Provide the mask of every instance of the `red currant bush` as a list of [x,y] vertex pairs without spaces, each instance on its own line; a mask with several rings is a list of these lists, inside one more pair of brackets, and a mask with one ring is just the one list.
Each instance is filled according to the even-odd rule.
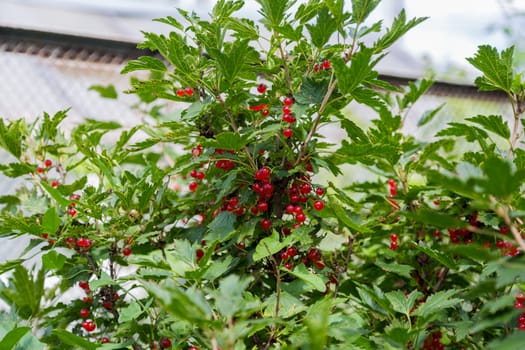
[[259,0],[251,18],[242,18],[243,1],[214,1],[214,8],[203,18],[186,9],[158,21],[167,27],[164,34],[145,32],[140,48],[153,55],[130,60],[122,72],[134,74],[126,91],[140,100],[141,124],[118,120],[87,119],[68,129],[62,128],[66,110],[31,122],[0,120],[0,146],[10,158],[0,166],[4,181],[17,180],[10,195],[0,195],[0,236],[22,240],[19,259],[0,262],[0,271],[6,272],[0,293],[8,311],[0,311],[6,342],[24,329],[28,343],[52,349],[94,348],[111,340],[113,348],[160,349],[382,348],[411,349],[492,349],[525,342],[525,325],[523,289],[525,154],[522,148],[525,83],[513,63],[514,47],[501,51],[484,45],[467,61],[480,71],[477,88],[508,99],[507,115],[482,114],[482,103],[476,116],[456,115],[453,103],[447,112],[425,100],[425,114],[413,107],[434,83],[425,77],[402,85],[383,80],[380,63],[396,41],[426,19],[408,18],[404,10],[394,18],[375,19],[376,3],[362,0],[300,2]]

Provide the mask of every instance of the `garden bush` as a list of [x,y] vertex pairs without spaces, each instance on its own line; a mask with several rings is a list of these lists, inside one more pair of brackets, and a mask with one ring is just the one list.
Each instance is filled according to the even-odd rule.
[[[168,35],[144,32],[145,41],[138,46],[158,54],[129,61],[121,73],[131,74],[129,93],[138,95],[145,114],[143,124],[130,126],[126,121],[88,119],[68,131],[61,126],[69,111],[46,114],[33,123],[23,119],[0,122],[0,144],[10,156],[0,167],[4,175],[22,180],[13,195],[1,195],[0,234],[4,239],[30,236],[28,247],[19,258],[1,263],[0,270],[7,278],[0,285],[0,297],[10,308],[0,314],[0,349],[514,349],[525,343],[524,244],[523,239],[525,152],[522,148],[524,99],[524,78],[513,70],[513,47],[502,50],[483,44],[468,60],[481,74],[474,82],[481,91],[500,91],[506,94],[514,115],[466,115],[434,132],[431,140],[403,132],[404,123],[417,123],[418,129],[435,128],[434,119],[441,107],[426,112],[415,121],[407,120],[409,110],[433,84],[429,77],[398,87],[380,79],[376,67],[394,43],[426,18],[408,19],[403,10],[388,23],[368,21],[379,0],[353,0],[347,9],[343,0],[327,0],[296,3],[284,0],[258,0],[260,23],[236,16],[244,2],[219,0],[207,19],[181,9],[178,16],[157,19],[172,29]],[[347,107],[352,104],[366,105],[371,122],[365,126]],[[346,135],[341,142],[332,140],[324,126],[338,127]],[[176,102],[180,110],[167,112],[162,101]]]

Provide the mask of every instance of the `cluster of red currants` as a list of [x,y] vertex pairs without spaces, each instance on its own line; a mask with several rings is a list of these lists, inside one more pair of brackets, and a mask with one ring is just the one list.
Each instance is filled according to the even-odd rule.
[[323,70],[327,70],[331,69],[331,63],[329,60],[325,60],[319,64],[314,65],[313,70],[314,68],[314,72],[318,72]]
[[390,236],[390,249],[392,250],[396,250],[398,247],[398,235],[396,233],[392,233]]
[[[518,291],[516,294],[515,299],[514,308],[520,310],[525,309],[525,295],[522,291]],[[525,311],[523,311],[521,315],[518,318],[518,329],[521,330],[525,330]]]
[[177,96],[181,97],[188,97],[192,96],[194,91],[193,90],[191,87],[185,87],[187,88],[182,89],[184,88],[177,89],[176,92]]

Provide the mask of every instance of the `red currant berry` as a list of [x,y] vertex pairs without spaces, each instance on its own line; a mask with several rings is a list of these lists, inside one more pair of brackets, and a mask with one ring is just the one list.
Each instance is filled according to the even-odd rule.
[[190,87],[188,87],[184,89],[184,93],[189,96],[192,96],[193,94],[193,89]]
[[297,255],[297,249],[294,247],[290,247],[287,249],[287,253],[289,257],[293,257]]
[[176,92],[177,96],[182,97],[184,97],[185,94],[184,89],[178,89]]
[[131,248],[127,247],[122,250],[122,254],[125,256],[130,256],[132,252]]
[[264,230],[268,230],[271,228],[271,224],[272,226],[271,220],[267,219],[263,219],[260,224],[262,229]]
[[319,187],[315,189],[315,191],[316,195],[321,196],[323,196],[325,192],[325,190],[323,188]]
[[53,162],[51,160],[47,159],[44,161],[44,164],[46,168],[50,168],[52,166]]
[[523,303],[525,302],[525,293],[522,291],[518,291],[516,294],[516,301]]
[[517,309],[522,309],[524,308],[524,304],[522,302],[516,301],[514,304],[514,308]]
[[282,251],[280,254],[281,261],[282,260],[287,260],[289,258],[289,254],[288,256],[287,251]]
[[509,227],[506,225],[502,225],[499,230],[501,234],[508,234],[509,230]]
[[89,286],[89,282],[85,281],[80,281],[79,284],[78,284],[80,288],[84,289],[88,289],[90,288]]
[[295,118],[293,115],[294,114],[284,114],[282,118],[283,120],[284,121],[290,124],[294,123],[296,119]]
[[263,212],[267,211],[268,207],[268,204],[265,202],[259,202],[257,205],[257,207],[258,211]]
[[265,180],[269,178],[271,173],[270,169],[266,167],[262,167],[257,171],[255,176],[257,180]]
[[325,265],[324,262],[320,261],[315,261],[314,263],[317,268],[322,269],[326,266]]
[[312,188],[312,187],[309,183],[305,183],[303,184],[302,184],[300,189],[303,194],[309,194],[311,192]]
[[201,260],[204,255],[204,251],[202,249],[198,249],[196,250],[196,254],[197,262],[199,262]]
[[317,261],[321,259],[321,253],[318,248],[314,248],[310,249],[307,255],[308,259],[308,260],[313,261]]
[[319,211],[323,209],[324,207],[324,203],[320,200],[318,200],[314,202],[314,206],[313,204],[315,210]]
[[398,244],[397,241],[391,241],[390,245],[390,249],[392,250],[396,250],[398,248]]
[[282,108],[283,113],[285,114],[289,114],[291,113],[291,109],[290,106],[286,105]]
[[288,97],[286,97],[283,101],[284,105],[287,106],[291,106],[293,103],[294,102],[292,98]]
[[72,208],[68,210],[68,214],[72,217],[73,217],[77,214],[77,210],[73,208]]
[[331,62],[328,60],[324,60],[322,64],[323,69],[327,70],[331,68]]
[[42,172],[43,174],[44,170],[42,167],[38,166],[37,168],[37,172],[41,174]]
[[196,169],[192,169],[189,174],[191,176],[189,177],[196,178],[197,174],[197,170]]
[[295,207],[294,205],[290,204],[286,206],[285,209],[286,213],[290,214],[294,213]]
[[261,94],[265,93],[265,92],[267,88],[267,86],[265,84],[261,83],[257,86],[257,91]]
[[205,173],[201,172],[197,172],[196,175],[196,177],[197,179],[202,181],[205,177]]
[[104,343],[109,343],[110,341],[110,339],[106,337],[102,337],[100,341],[101,343],[106,344]]
[[108,310],[111,310],[113,306],[113,304],[109,301],[104,301],[103,303],[103,307]]
[[93,302],[93,298],[88,296],[84,297],[82,300],[82,302],[87,303],[91,303]]
[[164,349],[169,348],[172,346],[172,343],[170,339],[168,338],[163,338],[160,342],[160,347]]
[[96,328],[96,324],[92,321],[85,321],[82,323],[82,327],[88,332],[91,332],[95,330]]
[[89,317],[90,313],[90,311],[88,309],[84,308],[82,309],[81,309],[79,313],[82,318],[86,318]]
[[198,183],[194,181],[193,181],[189,183],[189,189],[192,193],[193,192],[197,189],[198,185]]
[[294,130],[286,128],[288,129],[284,129],[282,133],[285,138],[289,138],[293,135],[293,131]]
[[261,112],[262,116],[266,117],[267,116],[269,115],[269,110],[267,109],[263,109]]
[[304,213],[301,213],[297,214],[295,219],[297,223],[303,223],[306,219],[306,217]]
[[293,265],[289,262],[287,262],[283,265],[286,269],[291,270],[293,269]]
[[397,234],[394,233],[390,235],[391,242],[392,241],[397,241],[398,237]]
[[59,186],[59,181],[57,180],[53,180],[51,184],[52,187],[55,188]]
[[283,235],[288,236],[291,234],[291,229],[288,227],[283,227],[282,230]]

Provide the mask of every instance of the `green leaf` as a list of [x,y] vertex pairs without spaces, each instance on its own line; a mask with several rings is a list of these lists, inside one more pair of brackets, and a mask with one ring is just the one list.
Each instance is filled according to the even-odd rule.
[[220,314],[230,319],[240,310],[242,309],[244,303],[243,294],[246,289],[252,281],[251,277],[241,279],[238,275],[231,274],[219,282],[219,288],[215,300],[215,304]]
[[154,71],[165,72],[167,69],[164,63],[160,59],[150,56],[142,56],[137,59],[128,61],[125,67],[122,69],[121,74],[125,74],[131,72],[139,70],[147,70]]
[[515,331],[515,332],[503,338],[496,339],[487,344],[486,350],[514,350],[522,348],[525,343],[525,333],[521,331]]
[[57,231],[60,226],[61,223],[60,218],[57,212],[55,207],[50,207],[46,212],[43,217],[42,220],[42,231],[48,233],[53,234]]
[[392,291],[384,294],[386,298],[387,298],[391,305],[392,309],[403,314],[408,315],[414,306],[417,300],[424,296],[422,293],[416,290],[412,291],[407,297],[404,292],[398,290],[396,291]]
[[69,332],[67,330],[61,329],[55,328],[57,329],[53,329],[51,333],[60,339],[60,341],[67,345],[71,346],[75,349],[95,350],[99,345],[91,342],[84,338]]
[[289,8],[294,5],[296,1],[282,0],[257,0],[261,7],[259,11],[263,18],[261,22],[270,30],[280,26],[287,16],[286,13]]
[[488,91],[501,90],[510,93],[512,84],[513,76],[512,66],[514,46],[512,46],[502,51],[500,55],[495,47],[492,47],[488,45],[480,45],[474,57],[468,58],[466,60],[476,68],[481,71],[483,75],[480,77],[476,78],[475,83],[481,91]]
[[0,341],[0,349],[4,350],[8,350],[13,349],[26,334],[31,331],[31,327],[18,327],[11,330],[6,334],[3,337]]
[[191,288],[184,290],[174,284],[174,282],[170,280],[166,280],[164,285],[155,284],[147,282],[143,282],[144,288],[157,298],[158,302],[163,306],[163,310],[183,320],[186,320],[195,324],[195,325],[205,327],[210,322],[212,315],[212,311],[201,293],[193,288]]
[[325,349],[328,338],[330,325],[329,318],[332,308],[332,299],[325,298],[318,301],[313,305],[311,306],[307,315],[304,320],[304,322],[307,327],[309,338],[307,349]]
[[338,57],[333,57],[332,64],[337,81],[339,90],[344,94],[350,94],[360,84],[374,73],[373,69],[374,63],[372,60],[372,50],[367,48],[363,48],[352,56],[350,67],[348,67],[343,59]]
[[435,136],[465,136],[468,141],[473,142],[482,139],[488,138],[488,134],[482,129],[469,125],[461,123],[451,122],[448,128],[440,130]]
[[418,244],[414,241],[413,243],[414,248],[424,253],[430,257],[430,258],[434,259],[448,268],[452,270],[457,270],[457,265],[452,257],[438,250],[427,247],[423,241]]
[[311,38],[312,44],[319,49],[321,49],[327,44],[330,39],[332,35],[337,29],[337,24],[334,19],[330,14],[327,8],[323,8],[318,11],[315,25],[310,24],[306,24],[306,26]]
[[217,240],[221,242],[227,239],[230,235],[234,233],[235,231],[234,225],[236,220],[236,216],[233,212],[224,211],[220,212],[208,226],[209,230],[208,234],[206,236],[206,240],[212,241]]
[[389,47],[407,32],[414,27],[427,19],[427,17],[413,18],[407,22],[405,10],[403,9],[394,20],[391,27],[387,31],[386,33],[375,42],[373,49],[375,54],[382,51]]
[[223,77],[223,82],[227,84],[223,88],[229,88],[242,70],[246,66],[248,54],[250,50],[249,43],[249,39],[239,40],[234,42],[229,50],[225,52],[211,51],[209,53],[217,62],[219,70]]
[[328,90],[328,86],[326,81],[318,81],[305,77],[302,82],[299,92],[294,96],[297,103],[307,105],[313,104],[317,104],[322,102]]
[[9,177],[14,178],[29,174],[34,173],[35,169],[31,164],[25,163],[10,163],[8,164],[0,164],[0,171],[5,175]]
[[406,215],[412,218],[418,222],[433,226],[440,228],[461,228],[469,226],[466,222],[459,220],[454,216],[449,215],[438,211],[425,208],[422,208],[413,213],[407,212]]
[[101,287],[106,286],[113,285],[117,285],[118,283],[112,279],[110,275],[109,275],[105,272],[101,272],[100,277],[98,279],[90,281],[90,289],[92,290],[96,290]]
[[239,133],[229,132],[224,132],[217,135],[216,138],[217,144],[217,148],[221,148],[227,150],[234,150],[236,151],[241,149],[245,145],[247,141]]
[[441,311],[444,309],[453,307],[460,303],[463,300],[459,298],[451,298],[459,292],[453,289],[441,291],[434,294],[428,297],[426,301],[418,306],[418,307],[412,314],[416,316],[420,316],[425,317]]
[[260,260],[274,254],[278,252],[285,247],[289,246],[293,240],[293,236],[287,236],[281,243],[278,233],[274,230],[271,235],[261,240],[257,245],[255,251],[253,255],[253,260],[256,261]]
[[49,195],[56,201],[59,206],[66,207],[70,204],[70,201],[64,197],[58,189],[54,188],[49,184],[43,181],[39,183]]
[[64,265],[67,259],[66,255],[61,254],[54,250],[50,250],[50,251],[43,255],[42,258],[43,265],[46,269],[47,270],[60,270]]
[[425,111],[421,117],[418,121],[417,126],[420,127],[425,125],[432,121],[433,119],[446,104],[447,103],[442,103],[441,105],[433,109]]
[[394,273],[407,278],[412,278],[411,274],[410,273],[415,269],[412,266],[395,263],[388,263],[381,261],[376,261],[375,264],[383,270],[387,272],[389,272]]
[[413,82],[411,81],[408,82],[408,86],[405,90],[405,94],[399,99],[399,104],[401,109],[405,109],[410,105],[414,103],[433,85],[433,81],[428,79],[422,79]]
[[525,173],[522,171],[512,172],[512,164],[509,160],[496,157],[488,158],[483,165],[483,171],[486,176],[484,179],[480,180],[481,185],[483,186],[487,194],[491,194],[499,198],[506,198],[520,192],[519,191],[520,187],[524,180]]
[[114,86],[114,85],[111,84],[106,86],[100,85],[93,85],[89,87],[89,91],[90,90],[98,92],[101,97],[111,99],[116,99],[118,96],[118,94]]
[[136,302],[135,301],[131,301],[126,307],[120,309],[119,312],[119,318],[118,322],[121,323],[129,322],[138,319],[142,312],[141,306]]
[[40,130],[37,134],[39,138],[46,140],[55,140],[56,137],[60,129],[59,126],[62,121],[67,117],[67,112],[70,110],[68,109],[56,112],[51,118],[48,113],[44,113],[43,120]]
[[360,24],[365,21],[365,20],[378,5],[380,2],[380,0],[355,0],[351,2],[352,6],[352,23]]
[[15,158],[20,159],[22,152],[22,148],[23,142],[27,135],[27,127],[24,120],[22,119],[11,121],[4,125],[4,119],[0,119],[0,146],[13,155]]
[[324,292],[326,289],[325,283],[327,282],[318,274],[314,274],[308,270],[304,264],[299,264],[291,270],[286,269],[285,267],[281,267],[281,270],[289,273],[300,279],[305,282],[313,288],[320,292]]
[[341,205],[337,204],[336,198],[330,197],[330,207],[333,211],[338,220],[339,220],[346,226],[351,229],[355,231],[355,232],[366,233],[370,232],[369,229],[362,226],[354,222],[345,209]]
[[465,119],[482,126],[486,130],[494,133],[508,140],[510,137],[510,130],[507,121],[504,122],[501,115],[493,115],[487,116],[481,115],[477,115],[477,116]]

